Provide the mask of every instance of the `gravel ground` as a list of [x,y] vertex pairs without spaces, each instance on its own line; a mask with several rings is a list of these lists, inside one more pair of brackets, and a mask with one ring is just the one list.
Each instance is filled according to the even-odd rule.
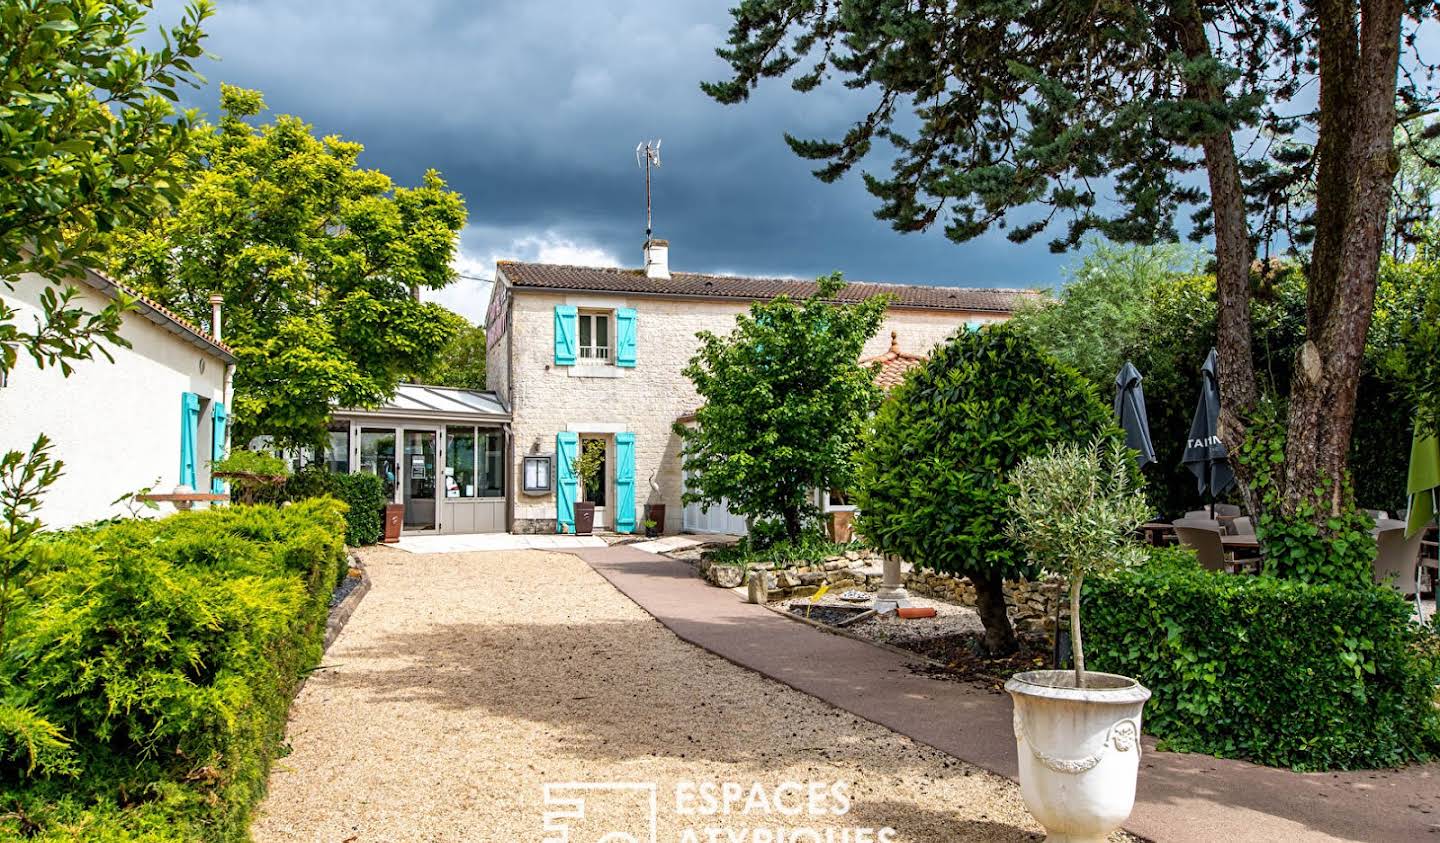
[[[706,840],[709,827],[737,833],[749,828],[895,828],[902,841],[1023,841],[1040,839],[1040,829],[1023,809],[1016,785],[681,642],[573,556],[536,551],[417,556],[384,548],[363,553],[374,586],[293,706],[288,736],[294,752],[278,761],[252,831],[256,841],[534,841],[548,839],[542,828],[545,782],[657,782],[658,841]],[[684,783],[738,783],[748,795],[756,782],[772,794],[783,782],[848,782],[849,812],[842,815],[790,817],[752,805],[752,813],[720,817],[677,814],[677,787]],[[573,843],[596,840],[621,827],[647,841],[644,790],[592,794],[586,819],[573,821]]]

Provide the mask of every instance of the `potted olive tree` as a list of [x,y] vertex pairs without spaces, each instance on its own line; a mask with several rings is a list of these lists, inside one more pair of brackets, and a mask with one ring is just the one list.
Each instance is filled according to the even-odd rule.
[[[578,480],[580,490],[593,490],[598,479],[605,460],[605,444],[597,439],[586,439],[583,443],[578,456],[571,461],[571,468]],[[591,501],[577,500],[574,505],[575,534],[580,535],[590,535],[593,531],[595,504]]]
[[1133,807],[1140,752],[1141,712],[1151,693],[1134,678],[1085,670],[1079,598],[1085,576],[1108,568],[1139,563],[1145,556],[1133,533],[1149,516],[1132,453],[1121,441],[1098,438],[1085,446],[1052,446],[1046,453],[1025,458],[1009,476],[1016,491],[1009,501],[1014,516],[1006,532],[1045,570],[1068,578],[1074,670],[1038,670],[1016,674],[1004,687],[1012,695],[1022,797],[1028,810],[1048,830],[1050,841],[1102,841],[1125,821]]

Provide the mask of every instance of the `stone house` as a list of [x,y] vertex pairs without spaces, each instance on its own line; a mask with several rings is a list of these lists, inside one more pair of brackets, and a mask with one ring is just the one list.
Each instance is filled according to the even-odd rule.
[[[130,347],[104,346],[114,362],[97,353],[93,360],[76,362],[68,379],[57,367],[38,368],[28,355],[21,353],[15,367],[0,383],[0,451],[26,451],[42,432],[54,443],[53,457],[64,461],[64,473],[45,495],[38,514],[50,528],[60,528],[125,513],[114,501],[123,495],[148,487],[161,494],[183,487],[200,492],[224,492],[224,483],[210,476],[210,461],[225,454],[228,441],[228,408],[235,355],[218,337],[219,304],[213,303],[215,324],[205,330],[97,272],[89,271],[70,284],[79,292],[74,303],[90,312],[98,311],[123,292],[136,299],[135,308],[124,315],[120,333]],[[28,327],[42,312],[41,297],[56,286],[36,274],[21,274],[12,288],[0,284],[0,301],[15,312],[12,321]]]
[[[783,294],[801,298],[814,293],[814,281],[724,276],[670,271],[666,240],[647,241],[642,269],[593,268],[514,262],[498,263],[487,316],[487,387],[510,412],[509,527],[512,532],[562,532],[571,528],[576,499],[596,503],[596,526],[627,533],[640,529],[647,504],[665,505],[664,531],[737,529],[722,506],[703,513],[680,504],[685,485],[679,440],[671,425],[697,407],[698,397],[682,370],[698,348],[697,331],[727,334],[750,303]],[[919,357],[900,353],[894,339],[901,336],[910,350],[924,353],[959,329],[1007,319],[1021,299],[1037,294],[1023,290],[851,283],[840,292],[839,301],[856,301],[884,292],[894,298],[881,329],[865,349],[866,358]],[[587,439],[602,442],[606,456],[602,477],[594,489],[582,488],[567,465]]]

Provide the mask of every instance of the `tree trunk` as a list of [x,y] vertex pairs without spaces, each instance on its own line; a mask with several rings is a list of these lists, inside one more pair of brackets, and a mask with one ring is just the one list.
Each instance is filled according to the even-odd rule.
[[1070,619],[1072,643],[1072,654],[1074,665],[1076,689],[1084,688],[1085,670],[1085,665],[1081,632],[1080,600],[1083,575],[1075,575],[1070,585]]
[[1321,117],[1317,148],[1317,238],[1310,269],[1307,334],[1292,378],[1282,492],[1284,515],[1294,515],[1307,503],[1323,533],[1325,520],[1348,505],[1342,493],[1365,343],[1372,316],[1385,218],[1397,165],[1394,149],[1395,99],[1403,5],[1402,0],[1370,0],[1362,4],[1358,41],[1354,27],[1354,5],[1343,0],[1328,0],[1338,14],[1320,16]]
[[[1231,127],[1202,139],[1202,151],[1210,188],[1217,261],[1217,344],[1221,401],[1220,436],[1229,451],[1234,454],[1244,440],[1245,420],[1259,398],[1253,364],[1249,276],[1254,252],[1250,237],[1239,163]],[[1180,46],[1191,60],[1212,58],[1213,54],[1200,12],[1193,3],[1182,4],[1176,16]],[[1211,79],[1196,79],[1186,93],[1191,99],[1220,106],[1226,93]],[[1240,488],[1249,505],[1251,478],[1240,473]]]
[[985,631],[984,642],[988,654],[993,657],[1008,655],[1018,650],[1018,643],[1007,613],[1003,589],[1003,578],[997,575],[980,576],[972,575],[968,577],[975,587],[977,611]]
[[782,518],[787,537],[792,541],[797,540],[800,536],[802,527],[801,514],[799,509],[794,507],[786,507],[782,512]]

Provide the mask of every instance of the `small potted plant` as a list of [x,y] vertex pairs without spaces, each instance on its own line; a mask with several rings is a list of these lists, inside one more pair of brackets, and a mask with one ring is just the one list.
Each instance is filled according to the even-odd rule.
[[1074,670],[1038,670],[1015,674],[1004,687],[1012,695],[1022,797],[1029,812],[1047,829],[1051,840],[1102,841],[1125,821],[1133,807],[1140,752],[1141,712],[1151,692],[1131,677],[1085,670],[1080,617],[1080,596],[1084,576],[1113,567],[1139,563],[1145,555],[1133,535],[1150,514],[1140,486],[1132,452],[1117,440],[1096,439],[1086,446],[1064,445],[1023,461],[1009,477],[1017,491],[1010,501],[1014,519],[1006,531],[1047,572],[1064,575],[1068,581]]
[[[645,517],[647,529],[646,535],[653,538],[663,533],[666,519],[666,504],[647,504],[645,508]],[[655,526],[653,535],[650,531],[651,521]],[[658,487],[652,483],[652,487],[658,494]]]
[[231,481],[233,488],[232,497],[242,504],[255,504],[257,500],[274,498],[273,491],[285,483],[290,474],[285,460],[271,454],[243,449],[235,449],[223,458],[211,463],[212,477]]
[[657,523],[654,519],[647,518],[643,523],[646,538],[657,538],[659,535],[659,531],[657,527]]
[[[601,440],[587,439],[582,444],[579,455],[571,461],[571,469],[579,481],[579,489],[584,490],[593,490],[598,479],[605,460],[605,445]],[[574,505],[574,525],[576,535],[589,535],[593,532],[595,504],[591,501],[577,500]]]

